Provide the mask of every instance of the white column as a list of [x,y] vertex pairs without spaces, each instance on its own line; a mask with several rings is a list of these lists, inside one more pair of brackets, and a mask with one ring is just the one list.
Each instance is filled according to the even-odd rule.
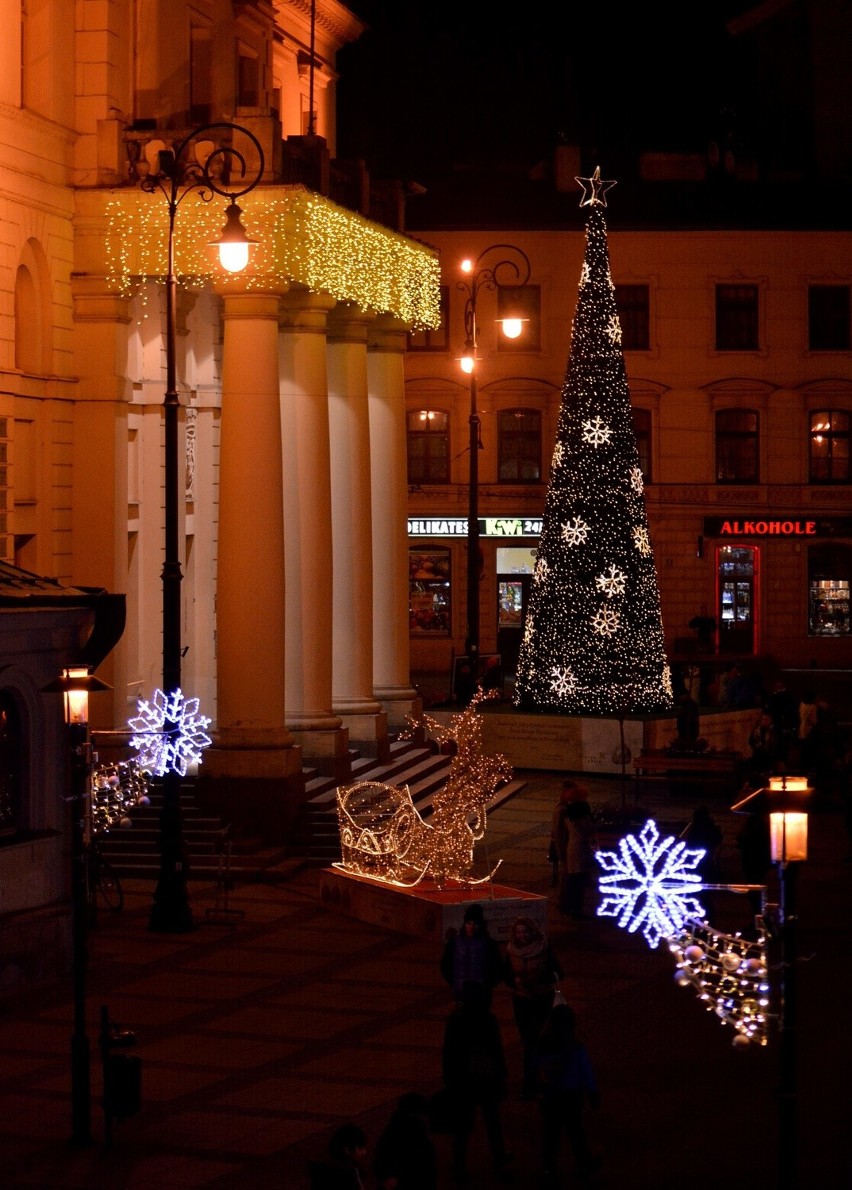
[[[278,332],[279,295],[255,292],[225,295],[220,456],[217,591],[217,721],[214,746],[206,751],[201,776],[230,783],[232,795],[237,781],[250,779],[239,796],[262,799],[264,813],[256,815],[260,820],[292,825],[298,800],[304,789],[300,752],[285,724],[285,610],[283,512],[279,495],[282,483],[281,431],[278,386]],[[263,779],[275,782],[263,790]]]
[[388,713],[389,726],[396,729],[407,726],[408,717],[422,711],[422,703],[410,682],[409,640],[407,500],[407,464],[403,357],[406,327],[388,316],[381,316],[370,329],[367,361],[372,477],[373,567],[373,678],[375,695]]
[[348,728],[351,744],[363,753],[384,760],[389,756],[387,716],[373,695],[372,680],[373,654],[372,604],[373,600],[370,445],[366,351],[367,331],[371,319],[356,307],[341,303],[329,315],[328,348],[328,372],[333,561],[333,708]]
[[335,303],[330,297],[296,289],[282,299],[279,344],[279,384],[284,467],[283,488],[287,574],[286,629],[288,648],[287,681],[287,724],[303,747],[305,762],[342,781],[351,774],[348,737],[339,717],[332,712],[332,620],[333,572],[328,387],[326,364],[326,316]]

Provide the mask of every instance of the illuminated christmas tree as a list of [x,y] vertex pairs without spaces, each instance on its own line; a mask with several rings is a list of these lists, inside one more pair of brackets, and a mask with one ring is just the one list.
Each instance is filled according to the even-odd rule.
[[610,272],[604,207],[606,190],[615,183],[602,180],[598,168],[591,179],[577,179],[584,187],[582,206],[589,206],[585,251],[541,535],[517,673],[514,700],[521,708],[607,715],[668,710],[673,705],[670,670],[665,655],[656,571],[645,506],[643,477],[633,428],[619,322]]

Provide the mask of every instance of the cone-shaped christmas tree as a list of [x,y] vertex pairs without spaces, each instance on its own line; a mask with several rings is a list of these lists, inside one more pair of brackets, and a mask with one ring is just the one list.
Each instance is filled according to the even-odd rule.
[[645,509],[643,478],[634,434],[619,323],[609,266],[604,195],[609,186],[596,169],[592,179],[578,179],[584,186],[583,206],[589,206],[585,253],[541,535],[517,673],[514,702],[524,708],[578,714],[616,714],[663,711],[673,707],[670,670],[665,655],[656,571]]

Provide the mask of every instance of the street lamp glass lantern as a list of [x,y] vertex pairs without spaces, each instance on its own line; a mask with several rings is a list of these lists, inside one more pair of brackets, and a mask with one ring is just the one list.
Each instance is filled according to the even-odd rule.
[[249,248],[257,242],[248,237],[240,217],[243,211],[232,198],[226,212],[226,221],[218,240],[211,242],[211,246],[218,247],[220,263],[226,271],[234,273],[242,271],[246,267],[249,257]]
[[769,778],[770,836],[771,858],[774,863],[802,862],[807,860],[808,850],[808,815],[804,804],[812,791],[805,776],[774,776]]

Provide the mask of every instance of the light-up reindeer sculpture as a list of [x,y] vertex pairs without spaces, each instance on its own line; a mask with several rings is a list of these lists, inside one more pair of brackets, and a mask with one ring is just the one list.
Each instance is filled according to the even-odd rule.
[[478,705],[497,694],[479,689],[464,712],[453,715],[449,727],[424,714],[422,723],[440,744],[456,743],[446,786],[435,794],[431,818],[427,823],[413,804],[409,787],[367,781],[339,788],[337,798],[342,858],[335,867],[387,883],[411,887],[428,876],[441,886],[452,880],[468,886],[491,880],[501,861],[484,877],[474,877],[474,844],[485,836],[488,803],[500,787],[512,777],[511,767],[502,755],[485,756],[482,744],[482,726]]

